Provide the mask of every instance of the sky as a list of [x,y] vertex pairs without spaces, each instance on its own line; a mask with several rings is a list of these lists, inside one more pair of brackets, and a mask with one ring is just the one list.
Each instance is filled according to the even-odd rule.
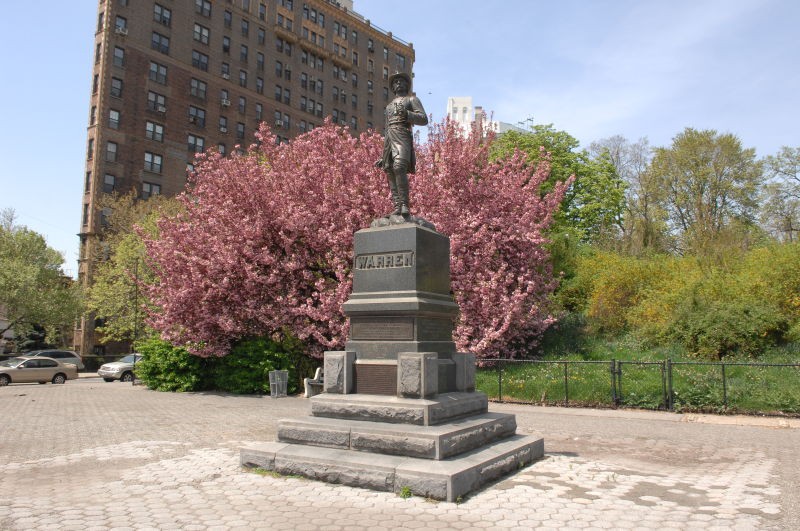
[[[672,138],[687,127],[735,134],[760,157],[777,153],[782,146],[800,147],[800,35],[800,0],[401,0],[355,0],[355,11],[415,47],[414,89],[433,120],[443,120],[449,96],[469,96],[501,122],[549,124],[576,137],[584,148],[594,141],[620,134],[633,142],[645,136],[652,146],[669,146]],[[49,245],[63,253],[66,273],[76,276],[90,89],[96,0],[15,2],[14,15],[0,18],[0,120],[0,209],[14,208],[18,223],[45,235]]]

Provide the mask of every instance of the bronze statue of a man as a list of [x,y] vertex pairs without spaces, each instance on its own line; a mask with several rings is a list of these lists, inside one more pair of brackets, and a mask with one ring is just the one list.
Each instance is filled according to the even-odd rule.
[[385,111],[386,123],[384,146],[382,157],[375,165],[386,172],[395,209],[390,215],[400,215],[406,220],[410,219],[408,173],[415,173],[415,157],[412,132],[412,125],[425,125],[429,122],[427,115],[419,99],[415,96],[409,95],[411,87],[411,78],[407,73],[399,72],[392,75],[389,80],[390,85],[395,97],[387,106]]

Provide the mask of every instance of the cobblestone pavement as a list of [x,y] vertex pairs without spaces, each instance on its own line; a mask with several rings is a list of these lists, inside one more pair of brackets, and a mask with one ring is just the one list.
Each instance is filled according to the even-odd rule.
[[491,403],[490,410],[516,413],[520,433],[540,433],[545,439],[545,458],[455,504],[321,483],[298,478],[261,475],[238,467],[238,447],[249,442],[274,440],[276,419],[307,415],[309,402],[300,398],[241,397],[217,394],[176,394],[152,392],[140,386],[84,378],[61,385],[19,385],[0,388],[0,414],[4,420],[0,435],[0,530],[36,529],[184,529],[188,530],[269,529],[470,529],[493,528],[542,529],[800,529],[800,458],[800,425],[797,421],[676,415],[669,413],[564,409]]

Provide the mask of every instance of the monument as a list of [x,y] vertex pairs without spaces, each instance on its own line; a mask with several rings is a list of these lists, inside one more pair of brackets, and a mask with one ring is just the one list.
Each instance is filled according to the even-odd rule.
[[353,293],[342,309],[350,322],[350,334],[343,351],[324,352],[324,392],[311,398],[311,413],[307,418],[279,420],[277,440],[240,449],[241,464],[324,481],[387,491],[405,491],[435,499],[454,501],[484,484],[541,458],[544,451],[542,438],[517,435],[514,415],[489,413],[487,396],[475,390],[475,354],[458,352],[451,336],[459,309],[450,292],[449,239],[429,223],[410,214],[407,171],[413,171],[414,156],[410,133],[412,124],[428,123],[418,99],[409,96],[410,78],[405,74],[396,74],[390,79],[395,98],[387,107],[387,131],[383,156],[377,165],[386,171],[395,210],[354,234]]

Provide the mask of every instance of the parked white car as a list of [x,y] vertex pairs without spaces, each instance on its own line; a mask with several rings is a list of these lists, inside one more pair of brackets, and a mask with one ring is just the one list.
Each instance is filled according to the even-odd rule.
[[131,382],[134,378],[134,373],[135,363],[139,363],[142,359],[142,354],[134,353],[126,356],[118,361],[105,364],[103,364],[97,372],[106,382],[111,382],[115,380],[119,380],[125,382]]

